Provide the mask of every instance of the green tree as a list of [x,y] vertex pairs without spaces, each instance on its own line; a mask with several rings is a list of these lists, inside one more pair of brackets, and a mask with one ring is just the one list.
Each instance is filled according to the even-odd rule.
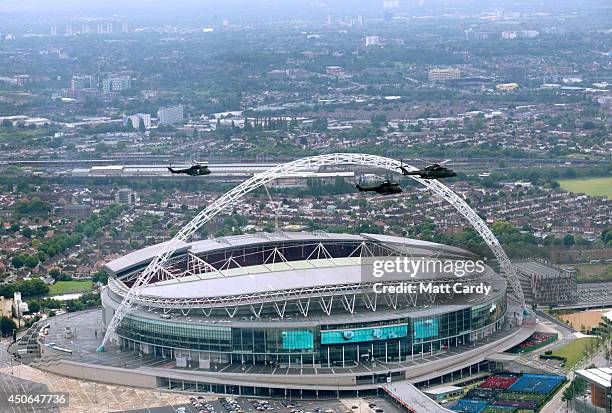
[[575,245],[575,239],[573,235],[572,234],[568,234],[564,236],[563,241],[563,245],[568,248],[573,247],[571,246]]
[[31,227],[25,226],[21,231],[21,232],[24,237],[29,238],[32,236],[33,232],[30,228]]
[[39,262],[38,258],[35,256],[31,255],[27,257],[25,261],[25,266],[26,266],[31,269],[37,266]]
[[30,313],[36,313],[40,311],[41,310],[41,306],[39,302],[37,301],[30,301],[28,304],[28,306]]
[[17,269],[23,267],[24,263],[25,260],[20,256],[14,256],[11,261],[14,268]]
[[5,337],[8,336],[12,334],[13,330],[17,328],[16,323],[11,319],[7,317],[4,316],[0,318],[0,332],[4,338]]
[[323,118],[318,118],[313,121],[312,126],[312,130],[315,132],[323,132],[327,130],[328,126],[328,122],[327,118],[321,117]]
[[92,281],[95,283],[100,282],[104,284],[107,284],[108,280],[108,274],[104,271],[97,271],[92,277]]

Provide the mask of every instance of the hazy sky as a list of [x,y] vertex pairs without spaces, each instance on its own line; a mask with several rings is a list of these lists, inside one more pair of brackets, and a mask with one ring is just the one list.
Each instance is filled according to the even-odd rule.
[[[180,14],[195,10],[199,12],[243,14],[258,13],[290,13],[298,18],[301,12],[321,10],[329,10],[348,14],[367,11],[381,11],[383,0],[0,0],[0,12],[33,12],[53,14],[69,14],[73,15],[98,12],[124,14],[137,12],[143,15],[150,15],[162,10]],[[610,0],[425,0],[426,8],[435,7],[452,8],[465,6],[488,7],[503,7],[508,9],[525,8],[539,8],[556,9],[560,7],[583,8],[596,5],[610,4]],[[406,10],[416,8],[417,0],[400,0],[400,8]]]

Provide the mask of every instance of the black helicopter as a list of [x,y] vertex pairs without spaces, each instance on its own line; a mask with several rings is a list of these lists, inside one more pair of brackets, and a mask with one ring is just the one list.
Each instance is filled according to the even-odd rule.
[[451,160],[446,160],[438,164],[436,163],[429,165],[422,169],[411,171],[402,165],[398,167],[404,176],[414,175],[418,176],[423,179],[437,179],[448,178],[457,176],[456,172],[443,166],[442,165]]
[[381,183],[377,185],[369,187],[364,187],[358,184],[357,183],[356,188],[361,192],[375,192],[381,195],[385,195],[398,194],[403,192],[402,188],[400,187],[399,183],[390,181],[391,180],[386,180]]
[[212,174],[207,165],[203,165],[194,162],[194,164],[188,168],[182,169],[174,169],[171,167],[167,168],[170,173],[175,174],[185,174],[191,176],[200,176]]

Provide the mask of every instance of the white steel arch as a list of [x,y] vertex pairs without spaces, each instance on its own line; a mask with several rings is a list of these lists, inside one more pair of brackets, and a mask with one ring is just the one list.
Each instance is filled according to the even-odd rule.
[[[138,277],[115,312],[98,351],[104,351],[104,346],[121,321],[128,312],[144,287],[158,271],[163,271],[166,263],[178,248],[180,243],[189,239],[195,231],[227,208],[233,206],[246,194],[272,181],[291,173],[308,170],[317,170],[321,167],[341,165],[360,165],[397,172],[399,166],[403,166],[410,170],[418,170],[414,166],[408,165],[394,159],[374,155],[354,153],[334,153],[303,158],[273,167],[252,177],[226,193],[200,212],[171,239]],[[516,269],[510,261],[499,242],[489,228],[470,206],[454,192],[437,180],[424,180],[417,176],[410,177],[444,199],[468,220],[473,227],[480,235],[496,257],[515,295],[522,307],[526,305]]]

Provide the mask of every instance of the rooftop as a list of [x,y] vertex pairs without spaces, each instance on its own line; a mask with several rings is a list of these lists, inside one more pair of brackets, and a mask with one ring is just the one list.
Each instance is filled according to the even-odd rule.
[[601,368],[594,368],[590,369],[578,370],[576,372],[577,375],[582,377],[591,383],[595,384],[606,389],[612,389],[612,367],[603,367]]

